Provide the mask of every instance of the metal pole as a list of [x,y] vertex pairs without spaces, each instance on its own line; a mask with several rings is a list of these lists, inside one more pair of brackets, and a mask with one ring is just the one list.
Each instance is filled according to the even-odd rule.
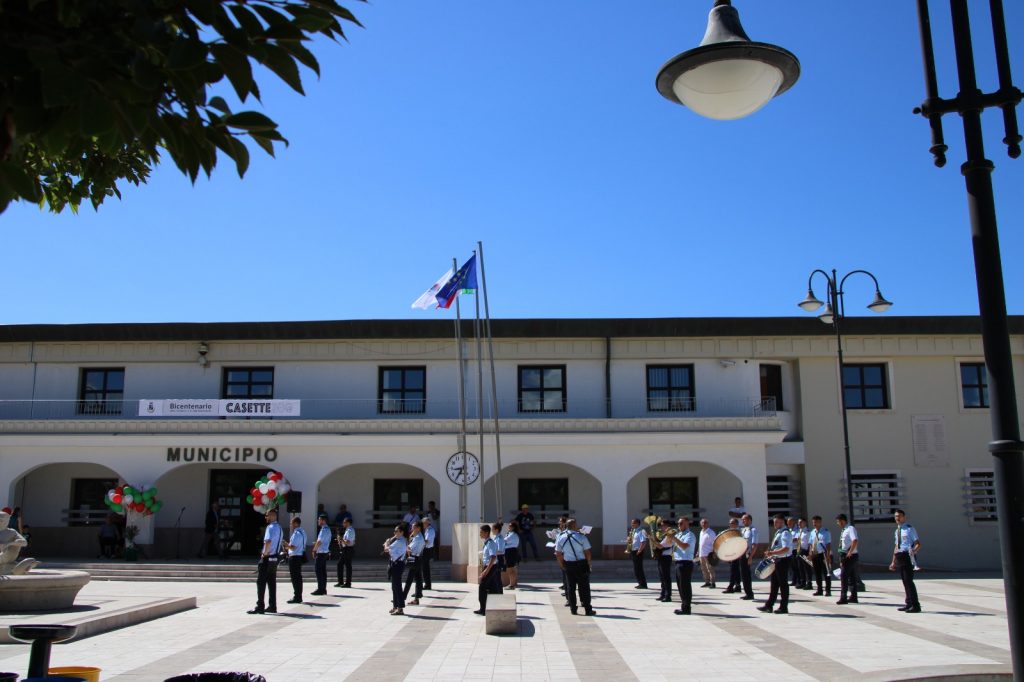
[[833,323],[837,343],[838,377],[842,422],[846,486],[848,511],[850,524],[854,524],[853,489],[847,406],[846,403],[843,376],[844,361],[841,330],[841,313],[837,283],[837,273],[833,268],[831,278],[828,283],[830,302],[833,312]]
[[[485,495],[485,445],[483,403],[483,373],[481,335],[480,304],[479,290],[474,296],[475,308],[474,333],[476,342],[477,378],[477,399],[479,446],[479,474],[480,496],[480,522],[483,523],[485,515],[484,511]],[[498,507],[497,518],[501,517],[501,509]]]
[[503,515],[504,508],[502,504],[502,477],[499,413],[497,398],[493,344],[493,338],[488,301],[482,242],[478,240],[478,251],[481,281],[480,283],[484,300],[486,333],[490,368],[491,390],[491,402],[493,414],[496,455],[495,492],[499,517]]
[[[1024,450],[1019,427],[995,207],[991,176],[994,165],[985,156],[981,123],[982,104],[961,107],[967,159],[961,168],[967,190],[984,352],[987,369],[993,438],[988,447],[994,458],[994,471],[1006,604],[1014,679],[1024,680],[1024,611],[1021,607],[1024,580]],[[967,5],[965,0],[950,0],[961,97],[978,95]]]
[[[458,396],[460,427],[457,439],[457,450],[466,453],[466,423],[465,390],[463,371],[463,358],[461,334],[461,315],[459,297],[455,297],[456,310],[455,331],[457,366]],[[467,523],[467,512],[468,492],[465,484],[466,470],[466,458],[464,455],[463,460],[462,476],[463,484],[459,486],[460,523]],[[453,272],[458,273],[457,260],[453,257]]]

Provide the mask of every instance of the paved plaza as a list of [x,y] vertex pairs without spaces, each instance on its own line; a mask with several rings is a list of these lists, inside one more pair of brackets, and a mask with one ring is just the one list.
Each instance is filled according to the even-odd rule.
[[[208,671],[248,671],[263,674],[269,682],[324,680],[603,680],[888,680],[958,673],[1009,673],[1009,646],[1001,581],[994,576],[966,577],[962,574],[925,574],[918,582],[924,614],[904,614],[895,609],[902,601],[901,583],[889,574],[867,576],[869,590],[858,605],[838,606],[834,601],[795,590],[790,615],[760,614],[751,602],[695,586],[694,615],[675,616],[674,606],[655,602],[656,590],[640,591],[625,583],[595,584],[595,617],[571,616],[554,583],[526,586],[516,592],[519,602],[519,636],[487,636],[483,618],[472,614],[477,605],[474,586],[443,582],[404,617],[389,616],[390,587],[382,583],[356,583],[353,589],[330,588],[328,597],[310,597],[301,605],[285,604],[291,593],[286,581],[279,582],[279,614],[256,616],[244,613],[254,604],[255,587],[243,584],[91,582],[79,601],[114,609],[121,601],[196,596],[198,608],[54,647],[51,666],[88,665],[102,668],[104,682],[159,681],[180,673]],[[27,645],[0,645],[0,669],[25,673],[28,663]],[[15,616],[1,616],[0,626],[26,620]],[[756,585],[760,599],[768,584]]]

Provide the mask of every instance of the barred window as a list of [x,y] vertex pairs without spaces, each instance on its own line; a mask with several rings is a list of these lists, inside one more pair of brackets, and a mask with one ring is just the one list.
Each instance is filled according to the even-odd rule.
[[378,412],[383,413],[425,413],[425,367],[379,367]]
[[766,479],[769,517],[779,514],[787,516],[799,516],[802,507],[801,498],[800,482],[794,477],[786,475],[768,475]]
[[966,471],[965,486],[965,493],[967,514],[971,522],[986,522],[998,520],[996,502],[994,474],[993,469],[975,469]]
[[647,370],[647,403],[649,411],[693,411],[695,407],[694,371],[693,365],[648,365]]
[[902,506],[902,486],[899,472],[856,472],[852,474],[853,510],[854,522],[893,522],[893,515],[896,509]]
[[519,412],[565,412],[567,404],[566,395],[566,365],[557,366],[519,366],[518,402]]
[[80,373],[79,400],[77,406],[77,414],[83,414],[118,415],[122,414],[125,372],[124,368],[83,368]]

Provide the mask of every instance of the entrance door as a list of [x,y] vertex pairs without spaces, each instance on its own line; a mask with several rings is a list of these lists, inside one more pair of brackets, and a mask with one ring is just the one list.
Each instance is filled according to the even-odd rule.
[[255,556],[260,552],[265,522],[263,516],[253,510],[253,506],[245,501],[254,482],[266,473],[266,469],[215,469],[210,471],[210,502],[218,502],[220,506],[220,526],[218,536],[225,549],[225,553],[232,556]]

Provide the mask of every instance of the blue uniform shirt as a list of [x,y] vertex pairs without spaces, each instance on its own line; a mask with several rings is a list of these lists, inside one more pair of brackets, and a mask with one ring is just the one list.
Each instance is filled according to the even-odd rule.
[[897,527],[894,538],[897,552],[909,552],[915,543],[920,541],[917,532],[911,525],[904,523]]
[[484,543],[482,551],[481,550],[483,567],[487,567],[490,563],[492,559],[496,559],[497,553],[497,546],[493,539],[489,538]]
[[758,543],[758,536],[757,529],[751,525],[749,526],[743,526],[741,529],[741,534],[747,541],[747,551],[749,554]]
[[425,545],[428,548],[433,548],[436,536],[436,532],[433,526],[428,526],[423,533],[424,537]]
[[400,561],[405,559],[408,544],[404,537],[399,537],[391,543],[388,550],[391,561]]
[[633,531],[632,538],[631,548],[634,552],[640,550],[646,537],[642,528],[638,528]]
[[831,535],[828,529],[823,528],[819,530],[813,528],[811,532],[810,546],[818,553],[825,553],[826,549],[826,546],[831,544]]
[[409,540],[409,552],[412,556],[419,557],[422,553],[425,546],[425,541],[421,532]]
[[[852,525],[847,525],[843,530],[841,534],[840,547],[840,553],[849,553],[852,546],[853,541],[858,540],[858,535],[855,529]],[[851,554],[858,554],[855,549]]]
[[331,534],[330,527],[325,525],[319,529],[317,540],[320,544],[317,550],[317,554],[328,554],[330,550]]
[[514,548],[518,548],[520,541],[518,534],[510,530],[506,534],[504,537],[504,541],[506,549]]
[[770,549],[773,551],[783,549],[786,551],[773,556],[779,558],[784,558],[792,555],[792,534],[785,526],[776,532]]
[[353,547],[355,543],[355,530],[351,526],[345,530],[342,537],[343,542],[345,543],[344,546]]
[[695,537],[692,531],[688,530],[684,533],[676,535],[676,540],[689,544],[685,549],[681,547],[675,542],[673,542],[673,557],[675,561],[692,561],[694,557],[695,541]]
[[275,521],[267,525],[264,536],[264,542],[270,540],[270,546],[268,556],[272,556],[276,555],[280,552],[283,535],[282,529],[278,523]]
[[288,550],[288,556],[300,556],[304,554],[307,541],[305,531],[300,527],[293,531],[289,540],[289,544],[292,548]]
[[588,539],[581,533],[577,531],[567,531],[560,536],[556,542],[555,552],[563,554],[563,560],[567,562],[586,561],[585,550],[591,549],[591,545]]
[[504,554],[505,548],[505,542],[504,538],[500,535],[496,535],[492,537],[497,547],[497,553],[500,555]]

